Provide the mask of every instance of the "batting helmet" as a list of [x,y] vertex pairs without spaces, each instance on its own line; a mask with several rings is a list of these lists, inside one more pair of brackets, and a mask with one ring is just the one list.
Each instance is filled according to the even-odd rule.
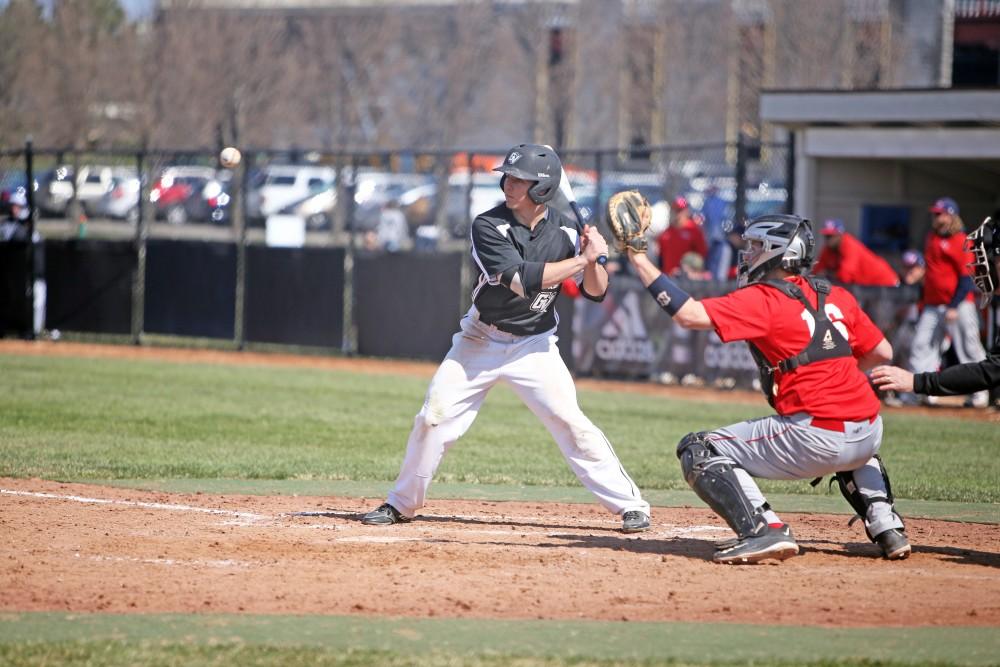
[[[8,203],[11,208],[12,218],[20,221],[27,220],[29,213],[26,191],[23,187],[19,187],[9,195]],[[15,212],[14,208],[15,206],[19,208]]]
[[780,268],[791,273],[805,273],[813,265],[815,254],[815,240],[810,221],[795,215],[773,214],[758,217],[749,222],[742,237],[747,243],[747,248],[739,253],[738,284],[741,287],[759,282],[774,268]]
[[530,144],[521,144],[508,151],[503,163],[493,170],[503,173],[500,184],[502,189],[507,175],[536,183],[528,189],[528,194],[532,201],[538,204],[546,203],[554,197],[558,189],[562,172],[561,162],[554,150],[546,146]]
[[995,222],[988,216],[978,228],[967,236],[967,248],[973,255],[973,262],[969,264],[973,271],[973,279],[980,293],[979,308],[985,308],[990,302],[998,284],[998,274],[996,264],[996,260],[1000,259],[1000,221]]

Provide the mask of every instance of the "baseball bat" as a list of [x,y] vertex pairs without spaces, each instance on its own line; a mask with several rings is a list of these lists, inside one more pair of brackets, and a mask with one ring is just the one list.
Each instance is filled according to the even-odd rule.
[[[568,203],[578,222],[582,227],[586,224],[578,205],[566,172],[564,168],[562,168],[559,188]],[[597,258],[597,263],[602,266],[606,265],[608,260],[607,255],[602,254]]]

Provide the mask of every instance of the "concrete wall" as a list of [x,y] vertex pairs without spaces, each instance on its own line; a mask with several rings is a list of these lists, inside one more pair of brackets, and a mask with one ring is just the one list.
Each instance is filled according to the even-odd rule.
[[911,210],[910,244],[919,248],[930,223],[927,207],[938,197],[949,196],[958,201],[967,230],[975,229],[985,216],[990,215],[1000,206],[1000,161],[853,159],[814,158],[815,169],[812,206],[798,212],[819,220],[832,217],[842,218],[851,233],[859,233],[862,205],[908,206]]

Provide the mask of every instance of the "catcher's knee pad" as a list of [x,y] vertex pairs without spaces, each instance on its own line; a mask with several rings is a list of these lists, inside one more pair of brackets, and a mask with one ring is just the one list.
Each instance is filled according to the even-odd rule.
[[879,502],[884,502],[888,504],[894,514],[902,520],[895,510],[894,499],[888,474],[884,463],[879,456],[872,457],[877,460],[884,483],[886,492],[884,496],[878,495],[866,497],[860,491],[854,479],[853,471],[841,472],[836,473],[835,478],[841,493],[857,514],[849,521],[849,525],[860,519],[866,524],[866,533],[870,540],[874,541],[874,537],[867,528],[868,516],[868,511],[872,504]]
[[713,447],[706,432],[687,434],[678,444],[677,453],[685,479],[700,498],[722,517],[740,538],[757,534],[766,528],[767,523],[763,516],[766,506],[754,508],[745,494],[735,473],[737,465],[732,459],[718,454]]

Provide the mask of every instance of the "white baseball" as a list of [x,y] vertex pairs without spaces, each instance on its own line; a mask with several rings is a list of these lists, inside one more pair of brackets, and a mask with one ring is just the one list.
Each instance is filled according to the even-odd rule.
[[241,153],[236,147],[226,147],[220,152],[219,159],[222,166],[229,169],[235,168],[241,162]]

